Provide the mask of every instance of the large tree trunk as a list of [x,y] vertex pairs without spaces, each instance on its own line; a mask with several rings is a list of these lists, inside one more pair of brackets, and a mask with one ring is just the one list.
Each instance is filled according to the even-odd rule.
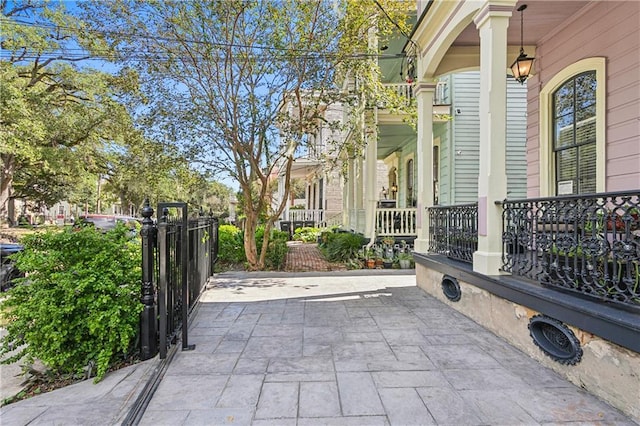
[[260,258],[257,252],[257,247],[255,235],[257,227],[258,214],[252,210],[254,209],[248,208],[245,203],[245,213],[246,219],[244,233],[244,243],[245,253],[250,270],[262,270],[264,267],[264,263],[260,264]]
[[1,154],[2,168],[0,178],[0,219],[12,219],[8,217],[8,202],[11,195],[11,190],[13,179],[13,174],[15,166],[15,156],[8,154]]

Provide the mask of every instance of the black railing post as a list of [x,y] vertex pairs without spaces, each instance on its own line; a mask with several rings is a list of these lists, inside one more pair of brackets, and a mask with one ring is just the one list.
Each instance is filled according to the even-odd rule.
[[168,299],[173,300],[168,283],[169,283],[171,274],[170,265],[171,264],[169,243],[168,242],[168,209],[164,208],[162,212],[162,216],[159,218],[157,226],[157,243],[159,271],[157,288],[158,314],[159,319],[158,323],[159,331],[159,351],[160,359],[166,359],[168,347],[168,306],[170,312],[174,304],[168,303]]
[[155,295],[153,279],[154,273],[154,250],[156,231],[151,217],[155,211],[150,206],[147,198],[140,213],[143,217],[142,228],[140,232],[142,239],[142,278],[141,301],[144,306],[140,316],[140,333],[141,359],[146,360],[154,357],[157,353],[157,334],[156,329],[157,325],[155,301]]

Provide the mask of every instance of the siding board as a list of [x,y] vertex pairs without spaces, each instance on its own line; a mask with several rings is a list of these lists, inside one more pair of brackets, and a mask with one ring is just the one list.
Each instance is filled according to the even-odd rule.
[[[537,74],[530,79],[528,83],[542,86],[557,73],[577,60],[593,57],[607,57],[607,92],[606,96],[607,116],[603,118],[607,124],[606,137],[606,191],[613,191],[640,188],[640,125],[638,121],[640,109],[640,38],[640,2],[627,2],[596,2],[588,11],[536,47],[536,56],[541,59],[536,65]],[[539,151],[540,136],[538,132],[539,114],[544,112],[538,111],[538,91],[534,89],[529,94],[529,117],[528,138],[530,146],[526,152],[529,160],[527,168],[529,197],[539,192],[539,173],[547,173],[547,164],[533,161]]]
[[[453,120],[452,124],[453,146],[448,152],[452,157],[451,180],[452,198],[448,200],[449,204],[457,204],[477,201],[477,190],[479,167],[479,129],[480,125],[479,112],[480,73],[476,71],[456,74],[452,76],[452,102]],[[527,124],[527,97],[526,86],[522,86],[514,80],[507,80],[507,131],[506,156],[507,190],[510,198],[520,198],[526,195],[527,176],[526,172],[527,154],[526,146]],[[441,200],[445,204],[444,189],[441,185],[443,196]]]

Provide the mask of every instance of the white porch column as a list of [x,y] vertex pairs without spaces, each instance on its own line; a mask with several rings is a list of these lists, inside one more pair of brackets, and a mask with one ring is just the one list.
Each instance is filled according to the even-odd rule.
[[414,88],[417,100],[418,121],[417,134],[417,150],[416,154],[417,166],[417,203],[416,220],[417,236],[414,245],[414,251],[421,253],[427,253],[429,248],[429,220],[426,208],[431,207],[434,199],[433,186],[433,101],[436,83],[420,82]]
[[364,187],[365,195],[365,228],[364,236],[371,239],[375,239],[375,222],[376,204],[378,200],[377,175],[377,118],[376,116],[372,122],[376,124],[366,129],[365,167],[365,183]]
[[363,189],[365,184],[364,169],[364,160],[361,154],[356,160],[356,170],[355,192],[354,191],[355,199],[355,227],[356,231],[364,234],[364,224],[361,217],[360,212],[364,210],[364,200]]
[[345,187],[346,196],[343,198],[344,202],[342,215],[343,217],[342,224],[348,224],[348,228],[355,229],[355,224],[350,223],[351,212],[355,210],[355,192],[356,182],[355,159],[350,157],[347,161],[347,181]]
[[364,177],[364,164],[363,157],[359,156],[356,161],[356,165],[355,193],[354,191],[355,199],[355,205],[356,209],[363,209],[364,207],[363,199]]
[[480,143],[478,190],[478,248],[473,257],[473,270],[486,275],[498,275],[501,267],[502,241],[501,235],[502,223],[502,208],[494,202],[506,198],[507,179],[506,174],[506,105],[507,35],[508,21],[512,13],[512,6],[487,4],[474,20],[480,34],[480,97],[479,101]]

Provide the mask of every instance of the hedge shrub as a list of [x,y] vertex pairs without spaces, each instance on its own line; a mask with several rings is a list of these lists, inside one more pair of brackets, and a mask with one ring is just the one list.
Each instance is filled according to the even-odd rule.
[[235,265],[244,263],[246,259],[244,248],[243,233],[239,228],[233,225],[225,224],[227,225],[220,225],[218,232],[218,241],[219,245],[218,250],[218,262],[227,265]]
[[[244,248],[244,239],[242,230],[233,225],[220,225],[218,233],[219,242],[218,259],[218,263],[227,266],[232,267],[246,262],[246,256]],[[284,265],[284,262],[287,251],[286,243],[288,239],[288,233],[274,229],[272,230],[267,253],[265,260],[265,268],[272,270],[281,270]],[[264,235],[264,226],[259,226],[256,231],[256,245],[259,254],[261,249]]]
[[[21,241],[25,249],[15,257],[17,267],[27,274],[8,292],[7,298],[0,303],[3,312],[8,312],[6,328],[8,334],[0,341],[0,356],[5,356],[3,364],[23,359],[30,364],[37,358],[55,374],[75,376],[90,375],[94,366],[97,381],[103,377],[111,364],[128,357],[135,351],[139,325],[139,315],[143,307],[140,302],[141,250],[140,240],[132,235],[126,227],[120,225],[105,234],[90,227],[75,230],[67,229],[61,232],[47,232],[25,236]],[[7,353],[17,347],[21,348],[13,356],[6,357]]]

